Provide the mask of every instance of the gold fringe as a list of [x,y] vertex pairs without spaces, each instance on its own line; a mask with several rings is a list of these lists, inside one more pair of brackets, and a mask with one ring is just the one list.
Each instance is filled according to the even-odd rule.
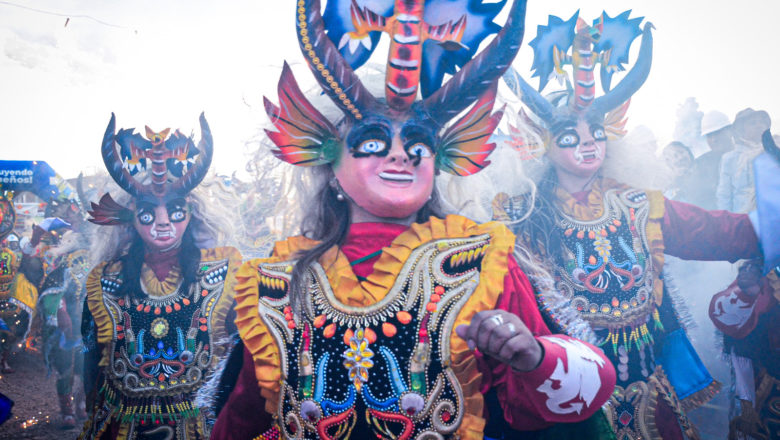
[[722,384],[714,379],[708,386],[687,397],[681,401],[681,405],[684,411],[688,412],[703,405],[709,401],[721,390]]

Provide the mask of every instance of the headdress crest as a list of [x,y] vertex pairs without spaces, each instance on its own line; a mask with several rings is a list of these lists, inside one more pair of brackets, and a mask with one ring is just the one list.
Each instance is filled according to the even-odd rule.
[[[504,74],[505,82],[532,112],[548,127],[553,127],[561,119],[570,118],[574,114],[584,114],[587,119],[602,121],[607,113],[608,131],[614,135],[623,135],[624,115],[631,97],[642,85],[649,74],[652,61],[652,24],[648,22],[640,29],[643,17],[629,18],[630,9],[613,18],[604,12],[589,26],[579,15],[579,10],[567,21],[551,15],[546,26],[538,26],[537,36],[528,44],[534,49],[533,76],[540,80],[538,91],[532,87],[513,69]],[[567,84],[568,98],[565,105],[555,105],[540,94],[552,76]],[[628,54],[631,44],[641,34],[642,40],[637,61],[617,86],[611,88],[612,75],[616,72],[625,70],[624,64],[628,62]],[[596,64],[600,64],[601,86],[605,93],[596,98],[594,72]],[[570,78],[562,68],[571,64],[573,72]]]
[[[496,145],[486,142],[503,113],[490,114],[495,96],[496,81],[510,64],[519,49],[524,29],[525,1],[514,0],[503,28],[491,22],[507,1],[485,5],[482,0],[330,0],[322,17],[319,0],[299,0],[296,18],[297,35],[302,52],[321,87],[349,119],[357,123],[368,115],[408,116],[430,125],[437,131],[475,101],[475,107],[441,137],[437,155],[437,165],[443,170],[460,175],[472,174],[487,165],[487,157]],[[296,165],[312,166],[336,162],[341,150],[341,140],[334,126],[308,102],[285,64],[279,83],[279,107],[265,99],[266,109],[277,131],[266,131],[279,149],[274,152],[279,159]],[[368,59],[383,32],[391,39],[385,82],[385,100],[375,97],[366,89],[354,71]],[[488,46],[474,57],[480,42],[491,33],[498,33]],[[445,72],[454,75],[441,86]],[[468,130],[463,124],[464,119],[471,121]],[[419,91],[423,99],[416,100]]]
[[[176,198],[184,197],[201,182],[206,175],[213,156],[213,142],[210,130],[204,115],[200,114],[201,140],[196,148],[191,137],[187,137],[177,130],[171,135],[168,128],[159,132],[155,132],[147,126],[145,130],[146,138],[132,128],[116,131],[115,116],[112,112],[103,140],[101,151],[107,170],[116,183],[124,190],[137,199],[151,202],[155,204]],[[92,203],[91,221],[98,224],[109,225],[125,223],[132,218],[127,209],[113,200],[109,194],[104,194],[98,204]],[[151,182],[145,185],[134,177],[143,170],[149,171]]]

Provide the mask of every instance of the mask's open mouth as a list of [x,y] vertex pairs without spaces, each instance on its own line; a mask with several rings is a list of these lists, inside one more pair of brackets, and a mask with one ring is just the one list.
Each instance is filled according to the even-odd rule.
[[406,174],[386,172],[379,173],[379,177],[384,180],[395,182],[414,182],[414,176],[410,174]]

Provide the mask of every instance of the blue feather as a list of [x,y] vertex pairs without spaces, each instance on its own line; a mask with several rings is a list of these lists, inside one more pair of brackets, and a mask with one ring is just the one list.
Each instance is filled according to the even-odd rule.
[[[338,48],[338,46],[344,34],[355,31],[351,18],[350,12],[351,0],[332,0],[327,2],[323,16],[326,29],[329,37]],[[363,65],[369,58],[373,52],[381,36],[382,32],[369,32],[371,43],[371,49],[367,49],[359,44],[355,52],[351,52],[348,45],[340,49],[340,52],[346,61],[355,69]],[[357,0],[357,4],[362,8],[364,7],[378,14],[386,17],[392,15],[394,0]]]
[[[448,52],[435,41],[424,42],[420,84],[423,97],[427,97],[440,88],[445,74],[453,74],[473,57],[482,41],[491,34],[497,33],[501,27],[492,21],[506,4],[506,0],[493,3],[483,3],[484,0],[427,0],[423,20],[432,25],[438,25],[450,21],[455,21],[465,15],[467,24],[461,42],[466,48]],[[344,34],[355,30],[351,20],[350,11],[351,0],[332,0],[327,2],[323,18],[329,37],[337,47]],[[369,36],[371,40],[371,50],[359,44],[353,53],[347,45],[340,49],[340,53],[353,69],[357,69],[369,60],[383,32],[370,32]],[[393,16],[394,0],[357,0],[357,4],[385,17]]]
[[[135,132],[134,127],[129,129],[120,129],[115,136],[115,140],[120,146],[120,157],[125,161],[132,157],[131,144],[132,144],[141,149],[146,150],[152,148],[152,144],[140,134]],[[141,159],[139,164],[143,170],[147,170],[147,162],[145,159]],[[130,174],[134,175],[141,170],[135,169],[130,169]]]
[[579,12],[579,9],[569,20],[565,21],[558,17],[549,15],[547,27],[542,25],[537,26],[537,35],[529,44],[534,50],[534,60],[532,66],[533,73],[532,77],[539,77],[540,80],[539,91],[544,89],[554,68],[553,53],[553,47],[557,47],[562,53],[566,53],[573,43],[575,35],[575,28]]
[[[612,49],[608,65],[602,64],[600,73],[601,77],[602,88],[605,92],[610,90],[611,78],[614,70],[607,67],[612,67],[618,71],[622,71],[626,68],[623,65],[628,62],[629,50],[633,41],[642,33],[640,25],[644,17],[640,17],[629,19],[631,10],[627,10],[613,18],[604,12],[604,23],[603,30],[599,39],[594,45],[593,51],[597,53]],[[598,23],[598,19],[595,19],[594,25]]]

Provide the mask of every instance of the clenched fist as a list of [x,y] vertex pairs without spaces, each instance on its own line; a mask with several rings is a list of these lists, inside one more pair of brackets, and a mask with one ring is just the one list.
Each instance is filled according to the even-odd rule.
[[461,325],[456,328],[456,334],[467,342],[470,349],[474,350],[476,347],[482,353],[509,365],[515,370],[524,372],[533,370],[541,363],[543,355],[543,349],[523,322],[518,316],[503,310],[490,310],[477,313],[468,325]]

